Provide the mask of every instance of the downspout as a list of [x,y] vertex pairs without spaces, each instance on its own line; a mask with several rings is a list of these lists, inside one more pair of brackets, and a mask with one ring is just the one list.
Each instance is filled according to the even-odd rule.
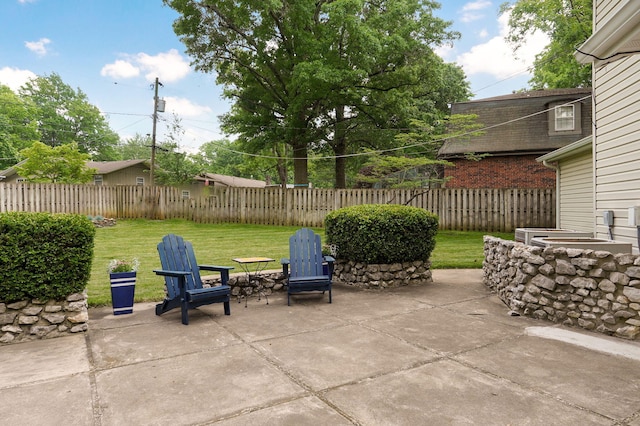
[[556,228],[561,229],[560,222],[560,197],[561,191],[559,190],[560,186],[560,182],[558,162],[554,161],[551,162],[547,160],[543,160],[542,163],[544,166],[554,170],[556,177],[556,182],[555,186],[556,190],[556,203],[555,207],[556,215]]

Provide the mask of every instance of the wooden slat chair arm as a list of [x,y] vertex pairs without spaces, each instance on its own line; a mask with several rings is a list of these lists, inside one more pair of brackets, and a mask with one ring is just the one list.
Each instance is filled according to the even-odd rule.
[[234,269],[234,267],[219,266],[209,265],[198,265],[198,269],[202,270],[215,272],[219,272],[221,276],[221,285],[227,285],[228,281],[229,281],[230,271]]
[[282,258],[280,261],[282,265],[283,270],[283,274],[285,278],[288,278],[289,274],[289,268],[290,262],[289,258]]

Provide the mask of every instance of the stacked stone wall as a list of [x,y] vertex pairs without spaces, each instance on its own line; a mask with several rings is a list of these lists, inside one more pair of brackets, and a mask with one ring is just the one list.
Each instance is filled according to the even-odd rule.
[[[269,295],[276,291],[282,290],[286,284],[286,280],[282,272],[266,271],[249,280],[245,273],[232,274],[229,278],[228,284],[231,288],[231,297],[241,298],[253,295]],[[220,284],[220,275],[202,276],[203,285],[206,287]]]
[[543,248],[510,241],[484,236],[484,249],[483,278],[485,284],[494,291],[511,310],[519,314],[571,326],[575,326],[627,339],[640,339],[640,255],[628,254],[613,254],[609,252],[566,248]]
[[[432,282],[432,274],[429,261],[418,261],[390,264],[368,264],[338,259],[334,264],[334,269],[332,277],[333,283],[337,282],[361,288],[374,289],[379,289],[402,286],[426,284]],[[282,272],[267,271],[249,281],[246,274],[234,274],[230,276],[229,283],[232,296],[241,297],[259,294],[268,295],[275,291],[286,289],[286,278]],[[219,276],[206,276],[202,278],[204,285],[215,285],[221,282]]]
[[418,261],[389,264],[368,264],[347,260],[336,260],[333,274],[334,280],[349,285],[362,288],[373,289],[383,289],[383,288],[425,284],[432,282],[432,274],[430,268],[431,263],[428,261]]
[[34,299],[9,303],[0,302],[0,344],[16,343],[24,341],[64,336],[72,333],[85,332],[88,328],[88,320],[87,297],[86,293],[74,293],[62,301],[50,300],[46,301]]

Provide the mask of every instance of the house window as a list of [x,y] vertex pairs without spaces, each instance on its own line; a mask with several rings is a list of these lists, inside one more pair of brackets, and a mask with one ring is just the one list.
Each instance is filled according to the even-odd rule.
[[190,191],[186,190],[183,190],[182,193],[182,198],[185,199],[189,199],[190,197]]
[[140,186],[144,185],[144,177],[136,177],[136,185]]
[[103,176],[101,175],[94,175],[94,185],[103,185]]
[[575,129],[575,109],[573,105],[564,105],[560,106],[555,106],[555,129],[557,132],[564,131],[571,131]]
[[548,131],[550,136],[571,135],[582,135],[582,106],[580,102],[573,102],[570,100],[564,100],[562,101],[558,101],[549,105],[548,120]]

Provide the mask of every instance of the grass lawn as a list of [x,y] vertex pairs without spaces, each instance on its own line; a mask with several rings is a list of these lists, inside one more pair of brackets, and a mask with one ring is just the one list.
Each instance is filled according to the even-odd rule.
[[[199,224],[183,220],[150,221],[146,220],[121,220],[115,227],[97,228],[91,277],[87,288],[90,306],[109,305],[111,301],[109,278],[106,268],[111,258],[137,258],[141,261],[137,276],[136,293],[136,302],[161,300],[164,296],[163,279],[153,273],[153,269],[161,269],[156,246],[163,236],[169,233],[175,233],[192,242],[199,263],[213,265],[236,266],[231,259],[237,257],[264,256],[277,260],[268,265],[268,269],[280,269],[279,260],[283,257],[288,257],[288,239],[300,226],[290,227],[236,224]],[[440,231],[436,238],[436,247],[432,255],[433,268],[481,268],[483,256],[482,232],[470,232]],[[495,233],[491,235],[511,240],[514,234]],[[322,237],[324,242],[324,228],[314,228]]]

